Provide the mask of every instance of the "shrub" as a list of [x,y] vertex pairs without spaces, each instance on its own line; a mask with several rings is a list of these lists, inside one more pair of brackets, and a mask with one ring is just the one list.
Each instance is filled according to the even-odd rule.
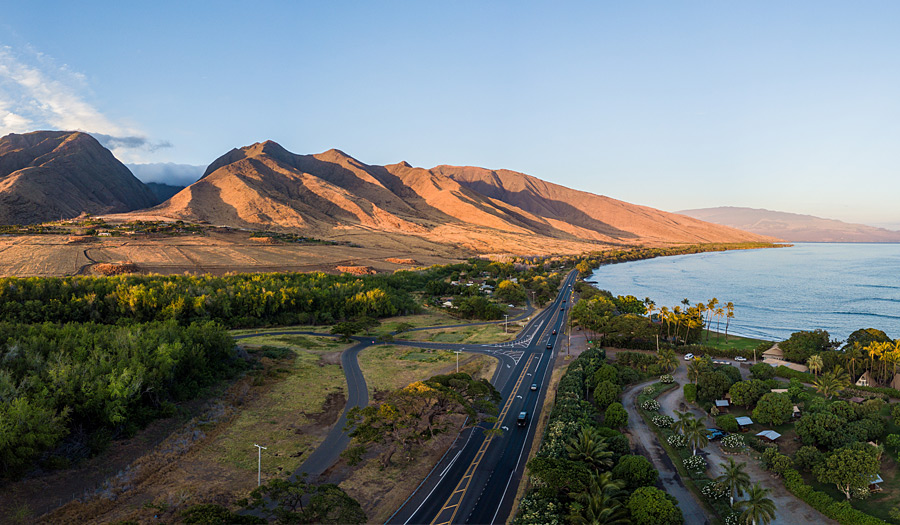
[[594,391],[594,398],[596,405],[599,409],[604,410],[611,404],[616,401],[620,393],[619,386],[609,381],[600,381],[597,385]]
[[677,504],[664,492],[654,487],[641,487],[634,491],[629,498],[626,504],[633,523],[642,523],[660,525],[680,525],[685,521]]
[[651,396],[655,394],[656,393],[656,389],[654,385],[650,385],[645,387],[642,389],[642,394],[645,395]]
[[683,386],[683,390],[685,401],[691,403],[696,402],[697,398],[697,385],[690,383],[688,383]]
[[660,409],[660,405],[657,400],[648,400],[641,404],[641,409],[648,411],[657,411]]
[[896,434],[888,434],[885,439],[885,445],[890,448],[896,450],[900,449],[900,435]]
[[794,456],[794,462],[797,467],[807,472],[811,472],[813,468],[821,462],[823,458],[823,454],[814,446],[807,445],[799,448]]
[[667,428],[671,427],[675,420],[671,417],[666,415],[657,415],[652,418],[652,422],[658,427],[663,428]]
[[604,423],[607,427],[614,428],[621,428],[626,426],[628,421],[628,414],[621,403],[617,402],[610,404],[605,413],[604,419]]
[[702,487],[701,492],[704,496],[711,500],[716,500],[726,496],[728,492],[726,488],[721,484],[717,482],[710,482]]
[[687,440],[683,435],[679,434],[673,434],[667,438],[667,442],[672,446],[676,448],[684,448],[687,444]]
[[792,414],[792,403],[788,395],[775,393],[767,393],[759,400],[755,409],[753,410],[752,415],[754,421],[765,424],[779,425],[784,423],[790,419]]
[[750,366],[750,371],[753,379],[767,380],[773,378],[775,374],[775,369],[771,365],[764,363],[758,363]]
[[625,481],[627,490],[632,491],[643,486],[652,486],[656,484],[658,477],[658,472],[651,464],[648,459],[640,455],[623,455],[612,471],[613,477]]
[[665,374],[660,376],[659,381],[664,384],[670,384],[674,382],[674,377],[669,374]]
[[701,456],[697,455],[693,455],[688,457],[683,460],[683,465],[687,470],[696,472],[699,471],[703,471],[707,468],[707,464],[706,460]]
[[745,446],[745,441],[743,436],[739,434],[731,434],[724,437],[721,442],[724,447],[732,449],[740,448]]
[[728,432],[736,432],[739,430],[739,426],[736,421],[736,416],[729,414],[725,414],[719,416],[715,419],[717,427]]

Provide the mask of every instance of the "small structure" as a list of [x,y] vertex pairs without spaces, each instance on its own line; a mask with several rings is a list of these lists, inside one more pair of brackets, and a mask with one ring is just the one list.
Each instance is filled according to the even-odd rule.
[[900,390],[900,374],[895,374],[889,386],[895,389]]
[[442,305],[445,308],[452,308],[453,306],[453,302],[448,300],[443,302]]
[[874,386],[875,384],[869,372],[870,371],[865,371],[856,382],[856,386],[863,386],[865,387]]
[[715,407],[721,412],[727,412],[730,405],[729,401],[726,399],[721,399],[719,400],[715,400]]
[[751,418],[746,416],[741,416],[743,417],[737,417],[736,420],[737,423],[743,432],[744,431],[747,430],[743,427],[747,427],[754,424],[754,423]]
[[879,485],[879,483],[883,483],[884,481],[879,474],[874,475],[869,484],[869,488],[870,492],[880,492],[883,490]]
[[770,391],[771,393],[782,394],[786,394],[788,391],[788,389],[771,389]]
[[756,434],[756,436],[766,438],[773,442],[782,435],[773,430],[765,430]]
[[866,400],[864,398],[856,396],[849,398],[849,402],[856,403],[862,403]]
[[793,408],[792,416],[793,418],[797,418],[801,417],[801,412],[797,405],[794,405]]
[[762,357],[764,361],[767,359],[784,360],[784,355],[783,351],[775,344],[773,347],[763,352]]

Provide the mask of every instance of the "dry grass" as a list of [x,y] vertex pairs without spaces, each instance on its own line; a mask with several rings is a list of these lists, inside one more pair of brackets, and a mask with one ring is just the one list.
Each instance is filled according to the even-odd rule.
[[[438,374],[454,372],[456,368],[456,354],[450,351],[391,346],[393,345],[376,345],[363,350],[358,357],[359,363],[367,384],[371,399],[377,390],[394,390],[405,386],[415,381],[423,380]],[[496,358],[479,354],[463,353],[459,355],[460,371],[469,373],[474,376],[490,378],[486,373],[494,374],[490,362],[496,367]]]
[[[408,339],[414,341],[469,344],[494,343],[513,340],[523,324],[517,323],[509,323],[508,333],[504,333],[504,323],[491,324],[462,327],[415,331],[398,335],[398,338]],[[464,323],[466,320],[456,320],[457,323]]]

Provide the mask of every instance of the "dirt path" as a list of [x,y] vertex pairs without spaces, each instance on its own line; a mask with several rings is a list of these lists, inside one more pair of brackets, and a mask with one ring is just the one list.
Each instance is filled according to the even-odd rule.
[[[717,443],[713,442],[699,453],[706,458],[710,467],[709,476],[715,477],[721,474],[723,470],[719,464],[726,462],[728,457],[732,457],[737,463],[744,462],[752,483],[758,482],[771,491],[768,497],[774,501],[776,506],[776,516],[770,525],[806,524],[810,523],[825,524],[837,524],[837,522],[826,517],[786,490],[781,479],[773,477],[771,473],[763,469],[756,460],[744,454],[733,456],[726,455]],[[658,399],[661,406],[660,412],[676,418],[675,409],[684,412],[682,389],[672,389],[662,394]],[[690,405],[688,410],[707,423],[708,427],[714,427],[714,420],[697,407]],[[682,385],[688,382],[686,367],[682,362],[674,373],[675,380]],[[690,522],[685,513],[686,523]]]

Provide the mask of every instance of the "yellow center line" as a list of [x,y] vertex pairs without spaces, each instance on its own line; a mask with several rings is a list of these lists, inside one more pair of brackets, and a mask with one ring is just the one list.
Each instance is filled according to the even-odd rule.
[[[432,522],[432,525],[445,525],[451,523],[459,510],[459,506],[467,491],[474,473],[484,456],[487,448],[490,444],[495,434],[491,433],[483,442],[469,466],[453,491],[445,503]],[[530,354],[528,360],[500,414],[499,414],[492,430],[495,430],[502,426],[502,422],[510,408],[536,355],[537,354]],[[454,509],[448,521],[439,523],[437,520],[445,513],[443,512]],[[456,494],[461,494],[457,498]]]

